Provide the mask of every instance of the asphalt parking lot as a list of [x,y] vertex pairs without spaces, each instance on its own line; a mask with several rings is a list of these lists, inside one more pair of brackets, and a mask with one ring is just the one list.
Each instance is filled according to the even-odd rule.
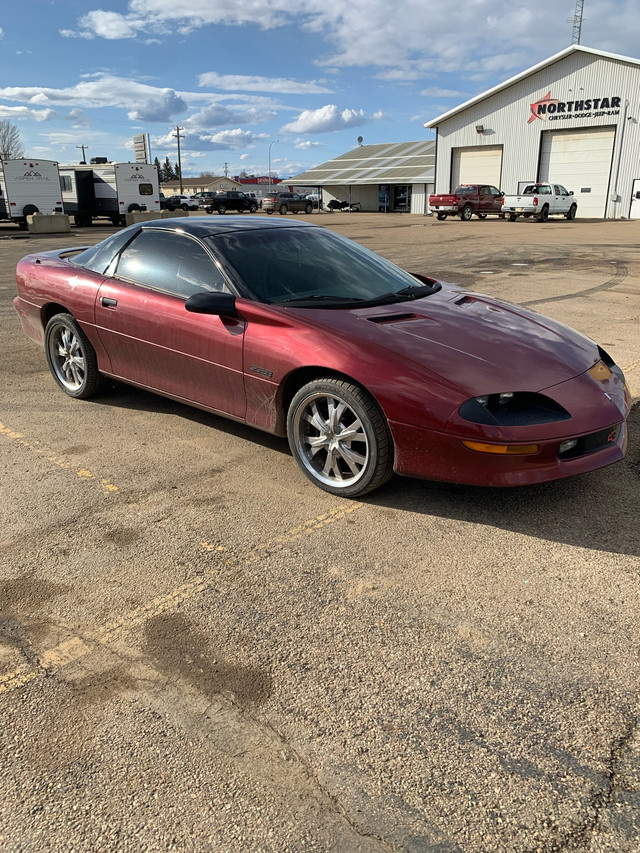
[[[622,463],[578,478],[517,490],[468,488],[397,478],[361,501],[341,501],[312,486],[296,468],[285,441],[122,385],[91,401],[73,401],[56,388],[41,351],[24,336],[13,308],[15,262],[26,253],[62,246],[89,245],[112,232],[112,227],[73,228],[71,234],[30,238],[10,225],[0,226],[0,362],[2,366],[0,548],[0,849],[8,851],[207,851],[473,853],[640,851],[640,735],[639,730],[640,410],[637,402],[630,418],[630,452]],[[640,394],[640,222],[463,222],[407,215],[315,213],[314,220],[370,247],[404,267],[537,309],[597,339],[624,369],[636,400]]]

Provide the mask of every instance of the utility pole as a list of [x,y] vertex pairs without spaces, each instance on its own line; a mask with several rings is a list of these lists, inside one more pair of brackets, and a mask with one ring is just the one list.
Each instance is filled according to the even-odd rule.
[[182,172],[181,157],[180,140],[184,138],[184,137],[180,135],[180,131],[185,129],[182,127],[176,126],[175,133],[173,134],[177,139],[177,150],[179,175],[180,187],[180,194],[183,194],[183,181]]
[[82,149],[82,159],[81,163],[86,165],[85,148],[89,147],[90,146],[80,145],[76,145],[76,148]]

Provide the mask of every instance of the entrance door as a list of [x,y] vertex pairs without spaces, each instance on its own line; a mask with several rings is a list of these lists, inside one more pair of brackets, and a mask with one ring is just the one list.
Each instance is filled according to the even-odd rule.
[[392,210],[399,212],[405,212],[410,211],[411,205],[411,199],[412,185],[393,185],[393,195]]
[[640,179],[634,179],[633,184],[632,197],[629,218],[632,219],[640,219]]

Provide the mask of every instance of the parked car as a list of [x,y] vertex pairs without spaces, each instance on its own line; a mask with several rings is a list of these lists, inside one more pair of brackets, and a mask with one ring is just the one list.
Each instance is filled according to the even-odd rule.
[[206,208],[210,204],[211,200],[216,194],[214,191],[200,191],[194,194],[194,196],[197,199],[199,208]]
[[224,214],[229,210],[239,212],[248,212],[255,213],[258,208],[257,201],[251,198],[244,193],[239,191],[226,191],[217,193],[211,198],[210,202],[205,208],[207,213],[211,213],[216,212],[220,214]]
[[[632,404],[622,371],[605,351],[588,338],[541,314],[401,269],[358,244],[310,222],[259,217],[200,217],[148,221],[133,225],[88,248],[61,248],[29,254],[18,263],[15,307],[26,335],[42,346],[55,383],[69,396],[82,399],[96,394],[108,376],[281,436],[286,435],[299,468],[315,485],[337,496],[356,497],[381,486],[393,473],[473,485],[512,486],[539,483],[590,471],[623,459],[627,444],[626,418]],[[157,438],[169,446],[170,435]]]
[[268,195],[262,198],[261,208],[271,215],[276,209],[281,214],[285,214],[290,211],[293,212],[303,212],[309,214],[313,212],[313,204],[296,193],[288,192],[279,192]]
[[489,215],[495,215],[502,216],[503,193],[494,186],[475,184],[460,184],[454,190],[451,194],[430,194],[429,199],[429,207],[437,216],[438,220],[444,220],[449,216],[458,216],[464,221],[469,221],[474,215],[483,220]]
[[168,197],[166,200],[167,208],[170,210],[181,209],[186,211],[189,210],[197,210],[199,206],[197,198],[193,195],[181,194],[177,194]]
[[561,184],[543,183],[534,183],[525,187],[522,194],[505,196],[502,205],[502,211],[510,221],[515,221],[519,215],[528,218],[534,218],[541,222],[547,221],[550,216],[563,216],[569,220],[574,220],[577,212],[577,205],[572,191],[568,191]]
[[170,206],[168,198],[160,191],[159,196],[160,210],[175,210],[175,207],[172,205]]

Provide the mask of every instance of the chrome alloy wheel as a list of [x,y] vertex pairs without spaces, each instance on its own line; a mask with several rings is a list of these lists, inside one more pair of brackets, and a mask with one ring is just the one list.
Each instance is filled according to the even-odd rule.
[[79,391],[84,385],[86,373],[86,362],[82,342],[72,329],[61,323],[53,329],[49,339],[49,353],[52,366],[59,381],[65,388],[72,392]]
[[369,457],[369,443],[362,422],[356,413],[344,400],[326,393],[317,393],[308,397],[296,413],[294,421],[294,439],[299,457],[314,478],[329,486],[338,487],[354,486],[362,476]]

